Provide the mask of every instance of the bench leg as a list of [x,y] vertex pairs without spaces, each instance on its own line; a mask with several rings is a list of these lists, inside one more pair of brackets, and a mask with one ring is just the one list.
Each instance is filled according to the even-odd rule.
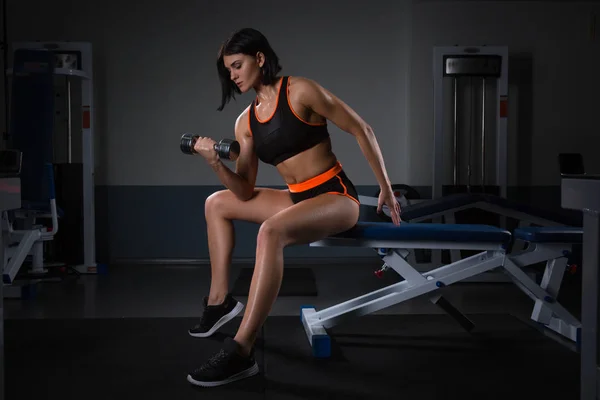
[[[542,280],[539,286],[546,291],[552,298],[556,299],[558,295],[566,267],[567,263],[567,259],[563,257],[547,261],[546,266]],[[549,323],[552,316],[552,310],[545,306],[544,302],[537,298],[532,315],[532,319],[545,324]]]
[[404,260],[395,250],[383,257],[386,264],[400,274],[405,280],[319,311],[310,306],[302,306],[301,311],[301,320],[315,357],[330,357],[331,353],[330,339],[326,330],[351,318],[363,316],[437,290],[444,287],[501,266],[504,261],[504,252],[486,251],[472,256],[451,264],[443,266],[423,274],[418,272]]
[[[531,319],[542,324],[548,328],[574,341],[578,341],[578,335],[581,325],[579,321],[561,305],[557,302],[556,293],[551,293],[531,279],[512,259],[507,258],[504,267],[506,271],[518,287],[522,289],[526,294],[536,302]],[[546,286],[556,283],[551,270],[545,283]],[[557,269],[557,264],[553,264],[555,273],[562,275]]]
[[474,323],[470,320],[444,297],[440,295],[430,298],[433,304],[437,305],[460,324],[467,332],[471,332],[474,327]]

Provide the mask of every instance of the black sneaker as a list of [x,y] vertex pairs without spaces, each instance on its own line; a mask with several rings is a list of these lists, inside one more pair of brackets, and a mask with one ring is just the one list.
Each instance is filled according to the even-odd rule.
[[254,350],[252,350],[249,356],[243,356],[238,352],[239,344],[229,337],[225,339],[223,348],[209,359],[200,367],[187,376],[187,380],[192,384],[205,387],[213,387],[222,385],[256,375],[259,371],[258,365],[254,357]]
[[194,337],[209,337],[221,327],[232,319],[242,311],[245,305],[235,300],[229,293],[222,304],[218,305],[207,305],[208,298],[204,297],[204,311],[199,323],[189,330],[189,334]]

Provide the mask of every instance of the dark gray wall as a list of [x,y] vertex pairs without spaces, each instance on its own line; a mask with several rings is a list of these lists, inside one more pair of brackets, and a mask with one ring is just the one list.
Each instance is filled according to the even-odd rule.
[[[222,189],[218,186],[171,186],[167,188],[163,186],[98,186],[97,191],[97,205],[98,255],[101,260],[132,261],[160,260],[178,262],[205,262],[208,256],[208,249],[202,203],[213,191]],[[328,248],[301,246],[295,246],[285,249],[287,260],[297,259],[302,262],[324,258],[329,263],[350,261],[365,257],[371,258],[378,257],[372,249],[342,248]],[[509,191],[510,198],[529,204],[541,204],[549,208],[560,208],[560,191],[558,186],[535,186],[533,187],[512,187]],[[255,254],[258,225],[244,222],[235,222],[236,234],[236,247],[233,255],[236,260],[252,259]],[[380,220],[371,207],[361,205],[361,220]],[[357,186],[360,192],[367,195],[373,195],[378,191],[378,186]],[[416,187],[424,196],[430,195],[430,187]]]
[[[119,261],[165,259],[172,261],[190,260],[197,261],[205,261],[208,256],[208,249],[204,215],[202,204],[213,191],[220,190],[220,186],[171,186],[167,188],[163,186],[104,186],[99,188],[97,198],[104,197],[98,212],[101,237],[108,238],[109,247],[99,249],[100,256]],[[302,246],[293,246],[285,249],[285,256],[292,258],[313,259],[342,257],[345,261],[355,257],[373,257],[377,254],[369,249],[326,248]],[[256,244],[257,224],[235,221],[236,245],[233,256],[237,260],[254,259]],[[374,194],[378,187],[373,188],[360,188],[364,191],[370,189]],[[369,216],[369,210],[363,207],[364,217]]]
[[[208,257],[202,208],[206,196],[222,187],[202,160],[179,153],[178,136],[186,130],[217,138],[233,136],[233,121],[252,99],[252,94],[244,95],[220,113],[216,111],[220,96],[215,66],[217,48],[230,31],[249,25],[264,32],[281,58],[285,74],[311,77],[338,95],[374,127],[392,182],[413,184],[427,194],[432,176],[433,118],[431,60],[433,45],[471,44],[506,45],[510,47],[510,184],[515,194],[531,201],[555,193],[558,182],[556,154],[564,150],[584,153],[588,170],[599,170],[600,159],[594,155],[598,144],[598,123],[593,119],[594,95],[599,90],[600,42],[590,26],[593,13],[600,11],[598,2],[556,2],[352,1],[308,1],[290,6],[275,0],[250,3],[244,1],[212,2],[181,0],[170,2],[141,2],[105,1],[89,2],[8,0],[9,41],[48,40],[91,41],[94,46],[96,110],[96,201],[99,257],[104,261],[123,259],[204,259]],[[374,176],[353,138],[332,125],[334,150],[363,195],[376,193]],[[372,252],[309,248],[300,246],[288,249],[288,255],[301,257],[370,256]],[[235,258],[253,258],[256,226],[240,223]],[[257,185],[281,187],[283,183],[273,167],[261,165]],[[556,204],[556,196],[547,201]]]
[[556,155],[561,152],[581,152],[590,170],[600,170],[600,160],[596,155],[596,150],[600,145],[599,127],[596,118],[597,94],[600,89],[600,75],[596,72],[600,66],[600,36],[592,24],[594,15],[600,14],[600,1],[422,1],[412,7],[411,45],[409,54],[410,99],[407,103],[410,122],[409,136],[410,182],[415,184],[430,183],[433,122],[432,46],[472,45],[509,46],[509,111],[508,115],[509,149],[509,184],[513,186],[560,185]]

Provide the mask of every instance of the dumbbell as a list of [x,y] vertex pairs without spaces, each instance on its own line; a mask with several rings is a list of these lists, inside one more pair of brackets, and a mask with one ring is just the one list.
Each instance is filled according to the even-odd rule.
[[[233,161],[237,160],[239,156],[240,151],[240,147],[239,142],[231,139],[223,139],[214,145],[215,152],[216,151],[221,159],[227,159]],[[190,133],[186,133],[182,135],[180,143],[180,148],[183,153],[192,155],[197,153],[194,150],[194,146],[196,142],[199,137],[198,135],[193,135]]]

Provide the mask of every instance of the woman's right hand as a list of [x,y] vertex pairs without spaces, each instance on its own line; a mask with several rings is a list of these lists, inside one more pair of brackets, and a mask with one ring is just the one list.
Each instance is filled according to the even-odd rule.
[[213,139],[206,137],[199,137],[196,141],[194,145],[194,151],[198,154],[204,157],[211,166],[214,165],[220,161],[218,154],[215,150],[216,143]]

